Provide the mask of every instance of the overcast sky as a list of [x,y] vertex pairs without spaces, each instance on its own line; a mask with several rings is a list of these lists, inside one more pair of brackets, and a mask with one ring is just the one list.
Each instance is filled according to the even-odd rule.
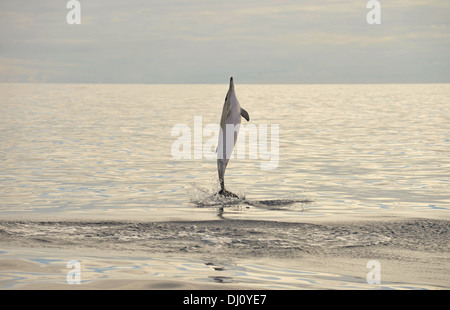
[[450,82],[450,0],[381,0],[381,25],[369,25],[366,20],[367,0],[291,0],[149,0],[143,1],[121,0],[81,0],[81,25],[69,25],[66,21],[68,0],[0,0],[0,82],[25,82],[128,83],[227,83],[231,74],[241,83],[379,83],[414,82],[419,83]]

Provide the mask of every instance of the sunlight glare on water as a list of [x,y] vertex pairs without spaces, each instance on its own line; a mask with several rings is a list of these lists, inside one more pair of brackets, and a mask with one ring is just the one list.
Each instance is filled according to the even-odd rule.
[[[179,137],[170,135],[175,124],[186,124],[194,132],[194,117],[202,116],[202,128],[219,122],[227,85],[164,85],[0,84],[0,162],[0,214],[2,218],[20,216],[105,217],[158,219],[194,219],[204,216],[216,217],[216,212],[210,208],[198,208],[190,202],[194,191],[214,192],[218,187],[216,159],[173,159],[171,151],[172,145]],[[367,212],[375,214],[392,210],[407,212],[417,210],[450,210],[450,84],[405,85],[240,85],[236,78],[236,90],[241,106],[250,113],[250,125],[279,124],[279,157],[277,169],[263,171],[260,165],[268,159],[232,159],[227,168],[225,180],[227,187],[251,200],[308,199],[314,201],[297,208],[278,211],[275,218],[272,210],[247,206],[231,211],[234,216],[248,218],[300,220],[309,215]],[[206,135],[202,139],[203,145],[211,136]]]

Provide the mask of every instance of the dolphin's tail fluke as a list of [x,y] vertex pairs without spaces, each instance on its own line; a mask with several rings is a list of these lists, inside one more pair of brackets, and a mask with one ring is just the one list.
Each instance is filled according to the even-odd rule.
[[217,193],[220,195],[227,197],[239,198],[238,195],[235,194],[225,189],[224,180],[224,174],[225,170],[223,167],[223,163],[222,161],[218,161],[218,169],[220,186],[221,190]]
[[222,189],[217,193],[220,195],[227,197],[239,198],[239,196],[231,192],[226,190],[224,188]]

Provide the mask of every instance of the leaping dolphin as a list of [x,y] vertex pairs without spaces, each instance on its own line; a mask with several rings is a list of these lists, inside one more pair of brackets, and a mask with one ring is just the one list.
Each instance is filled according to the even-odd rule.
[[240,107],[240,105],[235,93],[235,90],[233,80],[233,76],[230,79],[229,89],[226,96],[223,108],[220,124],[220,131],[217,152],[217,163],[219,178],[221,189],[219,194],[229,197],[239,197],[235,194],[225,189],[224,178],[225,171],[233,150],[236,143],[242,116],[249,122],[249,115],[246,110]]

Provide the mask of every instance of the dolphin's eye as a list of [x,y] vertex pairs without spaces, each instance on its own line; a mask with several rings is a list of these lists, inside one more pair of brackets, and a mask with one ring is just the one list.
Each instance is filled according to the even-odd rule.
[[226,95],[225,101],[227,101],[227,97]]

